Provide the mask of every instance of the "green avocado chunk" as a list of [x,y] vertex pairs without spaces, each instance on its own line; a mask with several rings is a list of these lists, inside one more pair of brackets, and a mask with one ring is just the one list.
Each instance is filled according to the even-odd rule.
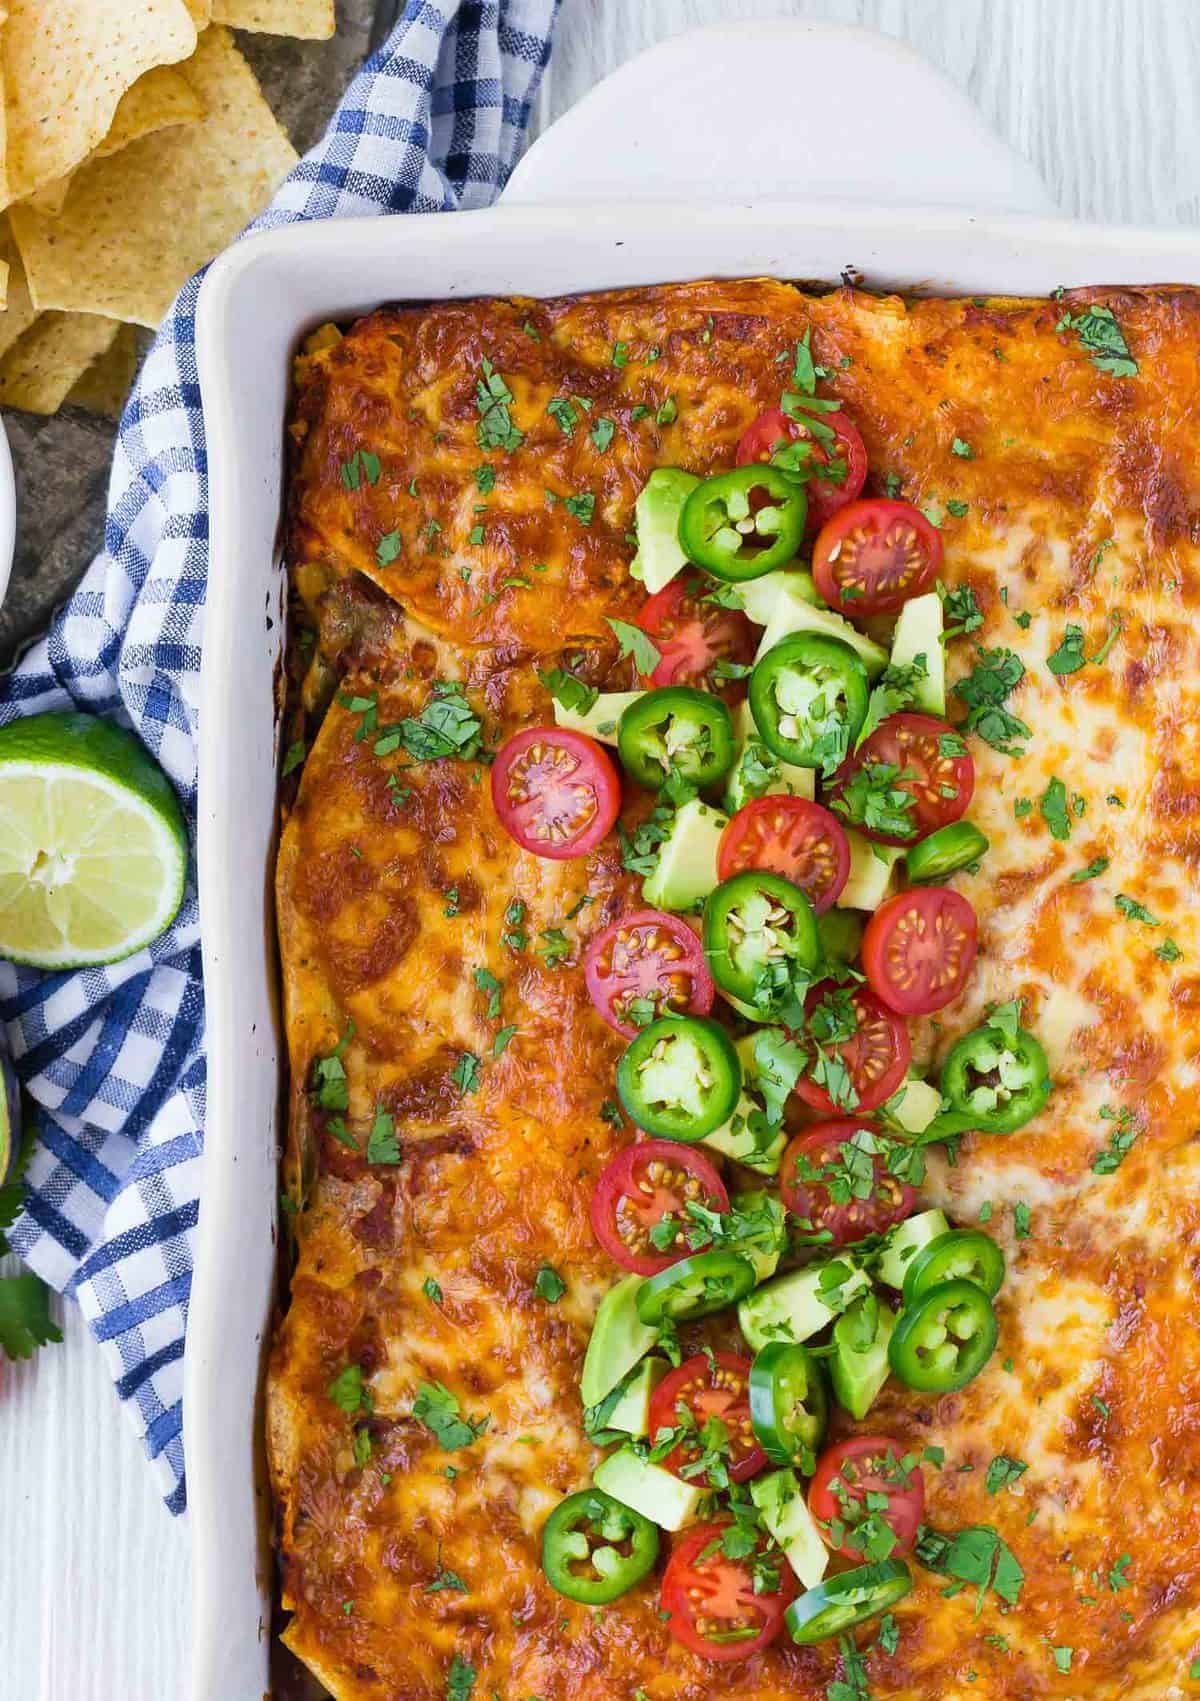
[[864,1418],[881,1390],[889,1374],[888,1344],[895,1326],[895,1314],[884,1303],[873,1296],[864,1296],[836,1321],[833,1330],[834,1354],[830,1364],[831,1380],[835,1398],[857,1420]]
[[659,1332],[641,1321],[637,1309],[637,1294],[644,1279],[632,1273],[616,1284],[600,1301],[585,1357],[581,1381],[581,1397],[585,1409],[598,1405],[656,1343]]
[[633,577],[641,580],[650,594],[659,592],[689,563],[678,537],[679,518],[687,498],[700,482],[696,476],[677,468],[660,467],[653,470],[636,500],[634,513],[639,548],[629,569]]

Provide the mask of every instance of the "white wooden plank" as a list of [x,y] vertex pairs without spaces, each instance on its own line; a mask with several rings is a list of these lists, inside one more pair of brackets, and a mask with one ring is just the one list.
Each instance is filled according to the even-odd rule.
[[[1189,0],[565,0],[553,64],[539,107],[539,125],[558,115],[609,70],[655,41],[694,25],[782,17],[866,24],[909,41],[972,97],[998,132],[1035,163],[1065,213],[1108,221],[1200,223],[1200,10]],[[151,1473],[112,1392],[106,1367],[74,1308],[67,1308],[65,1345],[42,1353],[30,1366],[0,1369],[0,1630],[5,1693],[37,1701],[182,1701],[187,1692],[187,1527],[163,1511]],[[811,166],[820,169],[820,137],[814,137]]]

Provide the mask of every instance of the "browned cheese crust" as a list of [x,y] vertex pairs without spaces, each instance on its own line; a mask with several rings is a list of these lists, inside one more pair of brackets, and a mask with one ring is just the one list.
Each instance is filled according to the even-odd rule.
[[[802,332],[869,447],[872,480],[942,514],[948,582],[974,586],[985,624],[949,649],[951,680],[972,666],[975,642],[1014,649],[1029,673],[1009,705],[1034,731],[1023,758],[971,741],[979,779],[972,814],[992,842],[978,872],[957,880],[980,914],[980,961],[965,999],[915,1034],[921,1059],[935,1059],[994,1002],[1022,996],[1056,1076],[1050,1108],[1018,1135],[965,1140],[956,1167],[933,1164],[924,1194],[965,1224],[985,1218],[1010,1259],[996,1357],[964,1392],[926,1399],[890,1383],[864,1428],[946,1450],[942,1470],[927,1469],[931,1524],[995,1526],[1025,1569],[1019,1605],[1007,1611],[924,1571],[897,1613],[899,1648],[866,1656],[876,1697],[1169,1697],[1182,1694],[1200,1631],[1200,1366],[1196,871],[1200,853],[1198,296],[1189,290],[1095,291],[1063,301],[881,299],[846,289],[818,298],[771,281],[697,283],[548,301],[485,301],[376,312],[297,365],[287,551],[297,595],[318,635],[306,700],[376,698],[379,727],[420,712],[435,680],[460,680],[489,745],[553,712],[534,669],[568,650],[595,684],[626,685],[606,616],[630,618],[644,595],[628,574],[634,497],[654,466],[723,469],[745,425],[780,398]],[[269,1435],[289,1644],[341,1701],[441,1701],[454,1656],[476,1669],[476,1701],[707,1701],[816,1701],[836,1671],[836,1648],[775,1648],[717,1671],[670,1641],[653,1578],[603,1611],[565,1602],[542,1577],[539,1530],[556,1499],[588,1482],[598,1457],[582,1433],[578,1375],[597,1299],[617,1274],[588,1227],[588,1196],[605,1161],[631,1138],[602,1117],[621,1043],[590,1009],[578,964],[586,941],[637,894],[615,836],[588,860],[555,865],[520,852],[495,819],[483,764],[377,753],[362,712],[333,702],[316,736],[283,831],[277,889],[291,1070],[292,1160],[305,1168],[296,1268],[269,1369]],[[394,1117],[402,1161],[371,1165],[339,1140],[305,1088],[350,1024],[346,1129],[363,1147],[378,1106]],[[1103,373],[1060,319],[1090,298],[1112,306],[1140,366],[1136,378]],[[420,1383],[442,1382],[487,1430],[451,1453],[410,1414]],[[476,388],[487,359],[508,384],[520,447],[480,452]],[[1105,663],[1058,677],[1045,664],[1070,622],[1096,653],[1117,616],[1122,629]],[[1115,1174],[1091,1169],[1123,1107],[1136,1117],[1137,1139]],[[362,1367],[373,1415],[347,1415],[327,1392],[346,1365]],[[1070,838],[1053,837],[1038,802],[1055,776],[1069,799]],[[1029,1465],[1014,1486],[989,1495],[986,1466],[1001,1451]],[[568,1284],[557,1305],[533,1291],[543,1262]],[[474,976],[482,968],[502,983],[497,1014]],[[577,397],[570,437],[546,406]],[[559,929],[570,948],[556,967],[545,933]],[[602,417],[615,427],[605,453],[590,437]],[[1142,904],[1154,923],[1125,915],[1119,893]],[[355,1463],[357,1428],[370,1433],[370,1459]],[[467,1586],[432,1590],[445,1570]],[[481,1060],[473,1091],[462,1056]]]

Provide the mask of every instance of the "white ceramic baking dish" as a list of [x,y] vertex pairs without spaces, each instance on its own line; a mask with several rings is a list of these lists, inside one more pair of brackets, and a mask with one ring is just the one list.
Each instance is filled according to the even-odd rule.
[[[498,208],[483,212],[293,226],[238,246],[213,267],[200,298],[198,340],[210,467],[211,563],[204,646],[199,843],[209,1062],[204,1188],[186,1362],[185,1423],[194,1566],[193,1701],[258,1701],[266,1688],[272,1576],[261,1453],[261,1372],[274,1292],[281,1055],[271,901],[278,759],[275,699],[285,603],[278,554],[289,358],[301,334],[327,318],[346,319],[381,302],[516,293],[538,296],[721,274],[836,281],[849,266],[874,287],[1042,295],[1058,285],[1200,281],[1200,257],[1192,233],[1091,227],[1045,217],[1046,195],[1028,166],[998,145],[959,94],[903,47],[865,33],[799,25],[698,32],[660,47],[604,83],[533,148]],[[819,135],[823,190],[837,161],[842,199],[798,198]],[[856,88],[852,110],[839,91]]]

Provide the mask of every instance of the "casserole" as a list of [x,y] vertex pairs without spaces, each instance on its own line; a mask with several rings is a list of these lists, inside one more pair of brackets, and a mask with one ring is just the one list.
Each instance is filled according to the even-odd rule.
[[[209,1018],[210,1082],[203,1219],[187,1368],[190,1482],[197,1568],[195,1694],[203,1698],[255,1696],[265,1683],[270,1567],[260,1545],[263,1507],[252,1472],[258,1362],[272,1298],[276,1152],[264,1131],[276,1126],[279,1057],[266,905],[274,825],[274,690],[284,601],[274,553],[283,472],[279,441],[286,400],[289,355],[298,336],[325,318],[348,319],[379,301],[516,293],[537,296],[710,275],[835,278],[851,263],[877,288],[923,286],[939,293],[1045,294],[1061,282],[1146,283],[1189,275],[1185,243],[1164,233],[1091,230],[1052,221],[779,201],[752,205],[591,205],[583,222],[569,209],[519,210],[272,232],[220,261],[204,288],[199,335],[211,457],[213,597],[210,601],[201,756],[200,850]],[[234,375],[255,372],[253,388]]]

